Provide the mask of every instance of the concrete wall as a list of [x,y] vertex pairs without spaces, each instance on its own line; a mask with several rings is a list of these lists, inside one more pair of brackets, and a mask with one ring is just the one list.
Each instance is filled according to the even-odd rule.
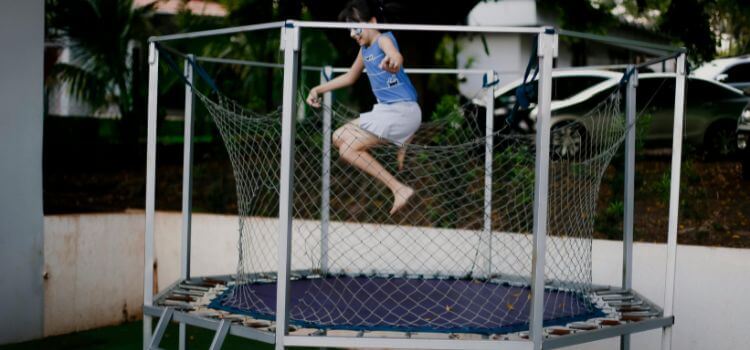
[[[139,316],[142,290],[144,216],[141,211],[123,214],[53,216],[45,218],[45,253],[49,278],[45,286],[45,336],[113,324]],[[674,349],[688,350],[721,349],[740,349],[750,342],[750,336],[744,319],[750,310],[743,293],[750,288],[750,250],[685,246],[679,246],[678,253],[677,290],[675,310],[677,321],[674,331]],[[193,275],[210,275],[234,273],[237,261],[238,218],[232,216],[197,214],[193,216]],[[634,286],[641,294],[659,304],[663,302],[666,250],[665,245],[637,243],[634,248]],[[157,284],[159,288],[165,288],[179,277],[179,255],[180,215],[176,213],[156,213],[156,234]],[[616,285],[620,284],[622,247],[619,242],[595,240],[593,244],[593,283]],[[659,349],[661,334],[658,330],[633,336],[633,349]],[[571,348],[576,349],[618,349],[619,343],[617,338]]]
[[0,55],[0,273],[2,277],[0,292],[0,344],[25,340],[41,336],[43,311],[42,278],[43,212],[42,202],[43,56],[44,0],[13,1],[2,0],[0,7],[0,47],[2,51]]

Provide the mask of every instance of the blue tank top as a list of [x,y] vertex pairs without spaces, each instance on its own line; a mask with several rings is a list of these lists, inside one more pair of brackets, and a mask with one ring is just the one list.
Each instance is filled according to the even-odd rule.
[[388,104],[397,102],[408,101],[416,102],[417,98],[416,91],[402,67],[395,73],[391,73],[378,67],[385,57],[385,53],[379,46],[378,42],[381,36],[387,36],[394,44],[398,50],[398,45],[395,38],[391,32],[385,32],[375,39],[375,41],[370,47],[364,46],[361,47],[361,52],[367,73],[373,92],[379,103],[383,103]]

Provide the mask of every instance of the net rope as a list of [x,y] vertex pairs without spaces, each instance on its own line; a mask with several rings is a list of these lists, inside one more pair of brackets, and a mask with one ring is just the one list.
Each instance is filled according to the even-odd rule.
[[[532,246],[535,145],[534,135],[509,134],[504,127],[494,133],[490,182],[486,180],[484,113],[470,104],[448,106],[421,126],[410,143],[400,146],[386,141],[369,149],[369,153],[400,181],[416,190],[404,208],[392,215],[388,214],[395,195],[381,182],[340,158],[341,152],[332,142],[329,155],[324,152],[324,142],[332,136],[323,132],[325,114],[331,115],[331,133],[360,114],[336,101],[330,107],[298,109],[295,114],[292,258],[293,281],[290,315],[292,323],[319,328],[370,329],[496,333],[520,329],[529,322]],[[600,183],[609,163],[624,139],[628,128],[622,112],[620,92],[615,92],[584,115],[555,125],[552,131],[552,152],[549,170],[548,233],[545,272],[545,323],[592,316],[597,311],[591,300],[591,267],[592,236]],[[275,308],[275,283],[278,258],[278,221],[281,136],[281,113],[258,114],[217,93],[210,97],[195,91],[217,125],[230,157],[236,183],[239,217],[239,259],[235,286],[215,301],[214,305],[259,317],[274,319]],[[485,186],[491,186],[489,202],[485,197]],[[399,166],[398,152],[404,155],[403,165]]]

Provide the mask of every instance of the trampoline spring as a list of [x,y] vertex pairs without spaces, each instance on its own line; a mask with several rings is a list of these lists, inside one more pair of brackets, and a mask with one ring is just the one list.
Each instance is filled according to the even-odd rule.
[[597,329],[600,327],[599,326],[593,323],[585,322],[575,322],[567,325],[568,328],[580,330],[592,330]]
[[635,296],[627,294],[611,294],[609,295],[600,296],[603,301],[618,301],[630,300],[635,299]]
[[183,283],[178,287],[190,290],[194,290],[206,292],[210,290],[210,288],[196,285],[187,284]]
[[166,296],[166,300],[180,301],[185,302],[191,302],[195,301],[195,298],[192,297],[187,295],[171,295],[167,297]]
[[167,300],[165,300],[162,305],[184,309],[192,310],[194,308],[191,304],[179,301]]
[[204,293],[194,291],[182,290],[176,290],[172,291],[173,294],[182,295],[186,295],[191,296],[200,297],[204,296]]
[[204,282],[213,286],[214,287],[221,285],[223,286],[227,284],[227,281],[220,280],[206,277],[204,277],[203,280]]
[[609,302],[609,305],[614,307],[621,306],[633,306],[642,305],[643,301],[635,299],[634,300],[628,301],[617,301]]
[[625,312],[644,311],[648,311],[652,309],[648,306],[620,306],[615,309],[619,312]]
[[598,289],[593,289],[594,293],[600,296],[618,294],[622,294],[629,293],[629,290],[619,289],[611,289],[604,287],[606,288]]

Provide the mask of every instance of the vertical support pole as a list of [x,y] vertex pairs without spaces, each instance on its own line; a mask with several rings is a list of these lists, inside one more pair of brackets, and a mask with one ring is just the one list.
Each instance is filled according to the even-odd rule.
[[[330,202],[330,177],[331,155],[332,119],[332,92],[330,91],[323,94],[323,142],[322,175],[321,204],[321,258],[320,265],[322,273],[327,273],[329,269],[328,263],[329,243]],[[332,76],[332,66],[325,66],[321,72],[320,83],[322,84],[328,81]]]
[[[191,229],[192,207],[192,182],[193,148],[194,106],[194,94],[191,86],[186,83],[185,90],[184,119],[183,178],[182,187],[182,221],[181,244],[181,279],[186,280],[191,278]],[[194,60],[194,56],[190,53],[185,60],[184,69],[184,73],[185,77],[190,84],[194,84],[193,68],[190,61]],[[186,324],[180,322],[179,327],[179,350],[186,350]]]
[[[633,245],[634,207],[634,187],[636,127],[636,96],[638,80],[638,72],[634,65],[628,65],[627,71],[634,70],[627,84],[626,93],[626,124],[627,130],[625,146],[625,160],[624,169],[625,173],[624,184],[624,215],[623,238],[623,265],[622,288],[629,291],[632,287]],[[620,350],[628,350],[630,347],[630,335],[621,335],[620,342]]]
[[486,112],[485,119],[485,170],[484,201],[484,217],[483,232],[485,239],[486,278],[491,278],[492,274],[492,186],[494,127],[494,90],[495,72],[491,70],[486,73],[485,80],[486,84],[485,99]]
[[[158,88],[158,74],[159,54],[153,41],[149,45],[149,83],[147,111],[148,126],[147,139],[147,168],[146,179],[145,228],[144,277],[143,292],[144,306],[153,306],[153,301],[154,229],[155,207],[155,180],[156,166],[157,110]],[[144,314],[143,323],[143,348],[147,350],[151,338],[152,328],[152,317]]]
[[[670,198],[668,228],[667,253],[664,306],[664,317],[673,316],[676,269],[677,236],[678,220],[680,175],[681,171],[682,141],[683,137],[686,75],[686,55],[684,52],[677,57],[677,68],[675,74],[675,97],[672,154],[670,189]],[[672,325],[663,328],[662,341],[662,350],[671,349],[672,335]]]
[[292,203],[294,164],[294,147],[295,123],[294,119],[297,89],[297,81],[299,38],[299,27],[292,21],[288,21],[282,29],[281,48],[284,52],[284,64],[282,120],[281,161],[279,209],[278,263],[277,280],[276,331],[276,338],[275,349],[280,350],[284,349],[284,337],[288,334],[289,316],[290,288],[291,243],[292,237]]
[[538,116],[536,126],[536,147],[535,170],[534,210],[532,264],[532,281],[531,285],[532,303],[530,322],[530,338],[533,343],[533,350],[541,350],[544,342],[543,327],[546,241],[548,218],[548,200],[550,149],[552,73],[553,61],[557,54],[558,36],[553,28],[547,28],[544,33],[539,35],[538,46],[539,63],[540,71],[538,98]]

